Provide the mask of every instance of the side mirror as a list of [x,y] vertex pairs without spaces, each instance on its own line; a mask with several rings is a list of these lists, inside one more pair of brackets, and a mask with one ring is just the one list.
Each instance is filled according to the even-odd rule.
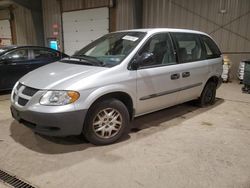
[[5,56],[1,56],[0,58],[0,62],[4,64],[6,64],[6,61],[4,57]]
[[153,53],[146,52],[144,53],[140,56],[139,56],[135,59],[131,65],[131,67],[133,70],[137,70],[141,65],[145,65],[150,64],[154,61],[154,57]]
[[4,64],[5,65],[10,64],[13,62],[9,59],[5,57],[7,56],[1,56],[0,59],[0,63]]

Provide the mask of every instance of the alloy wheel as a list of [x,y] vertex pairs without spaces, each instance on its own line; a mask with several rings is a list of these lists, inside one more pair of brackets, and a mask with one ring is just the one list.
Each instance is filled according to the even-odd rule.
[[107,108],[102,110],[94,117],[93,122],[93,128],[96,135],[97,136],[101,138],[111,138],[118,134],[122,126],[122,116],[120,112],[113,108]]

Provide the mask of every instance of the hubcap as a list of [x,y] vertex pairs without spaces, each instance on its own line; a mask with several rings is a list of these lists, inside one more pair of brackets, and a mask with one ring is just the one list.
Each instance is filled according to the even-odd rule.
[[119,130],[120,131],[122,124],[122,117],[120,113],[115,109],[111,108],[108,108],[101,110],[95,117],[93,121],[93,128],[96,135],[101,138],[111,138],[118,134]]

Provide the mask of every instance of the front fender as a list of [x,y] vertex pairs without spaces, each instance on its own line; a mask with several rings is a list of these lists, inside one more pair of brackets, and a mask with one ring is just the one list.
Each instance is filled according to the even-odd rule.
[[105,95],[108,94],[116,92],[122,92],[128,94],[131,98],[135,109],[136,101],[136,89],[130,89],[130,88],[120,84],[112,84],[114,85],[110,85],[87,90],[80,92],[81,97],[75,105],[77,110],[85,109],[89,109],[90,107],[96,100]]

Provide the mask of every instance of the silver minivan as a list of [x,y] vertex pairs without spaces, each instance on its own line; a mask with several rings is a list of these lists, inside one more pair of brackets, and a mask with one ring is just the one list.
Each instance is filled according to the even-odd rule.
[[191,100],[197,100],[202,107],[215,103],[216,89],[221,85],[222,63],[221,52],[213,40],[207,34],[197,31],[178,29],[140,29],[136,30],[121,31],[108,34],[91,43],[70,57],[49,65],[44,66],[29,73],[20,79],[13,89],[11,96],[11,108],[12,116],[18,121],[38,133],[53,136],[82,135],[93,144],[100,145],[109,144],[115,142],[123,135],[128,132],[130,122],[133,118]]

